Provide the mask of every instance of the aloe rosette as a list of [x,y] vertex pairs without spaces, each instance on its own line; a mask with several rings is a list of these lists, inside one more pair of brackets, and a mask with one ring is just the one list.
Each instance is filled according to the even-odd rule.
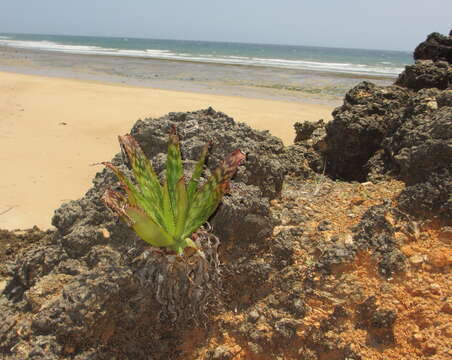
[[137,234],[141,238],[152,246],[168,248],[181,255],[186,247],[198,248],[190,236],[195,232],[209,219],[220,203],[223,196],[228,190],[230,180],[235,173],[238,166],[245,160],[245,155],[239,150],[234,151],[223,160],[203,185],[198,185],[206,158],[209,145],[204,146],[199,160],[189,181],[185,182],[179,137],[173,127],[169,135],[166,169],[166,180],[161,184],[152,164],[134,138],[129,134],[118,137],[121,146],[130,163],[135,180],[135,183],[110,162],[102,163],[114,172],[122,186],[124,193],[116,191],[110,188],[106,190],[103,199],[107,206],[122,218]]

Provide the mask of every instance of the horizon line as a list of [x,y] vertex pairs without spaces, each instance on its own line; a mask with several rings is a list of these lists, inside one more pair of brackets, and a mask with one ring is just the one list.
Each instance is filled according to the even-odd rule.
[[231,43],[237,44],[258,45],[283,46],[303,47],[322,48],[336,49],[355,50],[385,51],[393,52],[397,52],[408,53],[412,54],[414,50],[397,50],[387,49],[365,48],[342,47],[336,46],[312,45],[290,44],[280,44],[260,42],[251,42],[229,41],[190,39],[153,38],[149,37],[123,36],[118,36],[92,35],[70,34],[65,33],[65,34],[36,33],[22,32],[0,32],[0,34],[9,35],[33,35],[56,36],[89,37],[93,37],[114,38],[118,39],[125,38],[148,40],[180,41],[195,42],[218,43],[222,43],[226,44]]

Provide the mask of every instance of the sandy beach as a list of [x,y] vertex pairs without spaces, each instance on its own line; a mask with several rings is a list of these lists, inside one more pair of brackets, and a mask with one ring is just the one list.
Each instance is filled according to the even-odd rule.
[[3,172],[0,181],[0,228],[9,229],[24,228],[36,225],[43,229],[49,228],[53,211],[64,202],[81,197],[90,187],[91,179],[100,168],[90,164],[108,160],[119,151],[117,135],[127,133],[138,118],[157,117],[173,111],[192,111],[210,106],[231,116],[237,121],[246,123],[257,129],[268,130],[274,135],[280,137],[286,144],[290,144],[294,137],[293,124],[298,121],[324,119],[329,121],[333,106],[296,102],[290,102],[157,89],[99,82],[0,72],[0,164]]

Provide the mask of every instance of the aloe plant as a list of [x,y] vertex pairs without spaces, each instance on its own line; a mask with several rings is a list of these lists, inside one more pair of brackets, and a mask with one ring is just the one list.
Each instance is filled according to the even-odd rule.
[[239,150],[234,151],[224,159],[202,186],[198,184],[202,173],[208,150],[209,144],[204,146],[199,160],[189,181],[185,182],[179,139],[175,128],[172,128],[169,135],[166,169],[166,179],[162,185],[150,161],[134,138],[130,135],[119,136],[119,142],[130,163],[135,179],[135,183],[110,162],[102,163],[115,173],[123,188],[125,194],[110,189],[106,190],[103,199],[107,206],[122,218],[137,234],[140,238],[153,246],[166,248],[172,250],[181,255],[187,247],[198,249],[191,237],[209,218],[217,208],[224,194],[228,191],[229,181],[235,173],[237,168],[245,160],[245,155]]

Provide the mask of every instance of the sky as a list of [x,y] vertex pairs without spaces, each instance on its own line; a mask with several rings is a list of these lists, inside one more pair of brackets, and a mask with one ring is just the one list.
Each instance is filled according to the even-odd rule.
[[0,33],[23,33],[134,37],[165,39],[220,41],[340,47],[371,49],[405,50],[411,51],[433,31],[448,34],[452,26],[452,0],[446,0],[231,0],[68,0],[0,0]]

